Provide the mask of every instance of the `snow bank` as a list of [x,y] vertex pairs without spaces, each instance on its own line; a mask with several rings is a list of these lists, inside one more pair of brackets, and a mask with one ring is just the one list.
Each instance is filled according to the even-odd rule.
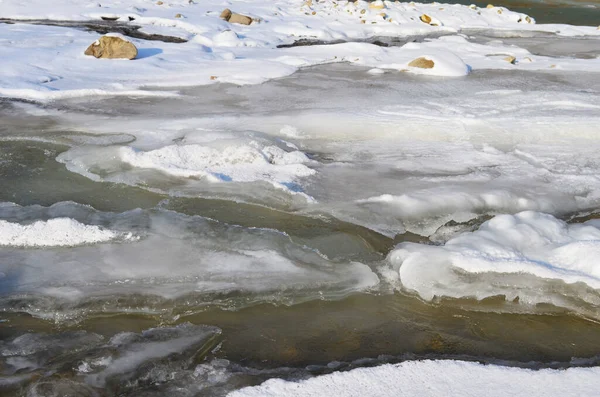
[[299,382],[284,381],[279,379],[271,379],[258,386],[245,388],[231,393],[227,397],[277,397],[281,396],[312,397],[333,395],[337,397],[359,396],[363,397],[410,396],[435,397],[460,396],[464,397],[485,395],[491,397],[519,396],[554,397],[591,395],[600,385],[600,368],[572,368],[565,370],[542,369],[538,371],[458,361],[428,361],[411,361],[393,365],[387,365],[371,368],[362,368],[320,376]]
[[592,220],[582,224],[568,224],[547,214],[529,211],[511,215],[500,215],[486,222],[476,231],[462,234],[451,239],[441,246],[432,246],[409,243],[401,243],[389,254],[390,270],[384,272],[392,282],[399,281],[404,289],[415,292],[424,299],[431,300],[438,296],[486,298],[497,295],[505,295],[506,299],[533,304],[544,302],[553,303],[560,306],[568,306],[568,298],[576,298],[597,305],[598,295],[586,290],[585,286],[596,290],[600,289],[600,267],[597,259],[600,254],[600,221]]
[[[364,1],[346,2],[280,0],[272,2],[255,0],[232,4],[234,11],[251,16],[256,20],[249,26],[230,24],[218,18],[225,5],[217,0],[194,2],[179,0],[159,3],[107,0],[100,4],[61,0],[50,4],[42,0],[35,0],[26,4],[16,0],[3,0],[0,18],[63,20],[67,21],[100,20],[104,17],[117,18],[119,23],[139,24],[142,33],[170,35],[189,40],[182,44],[132,39],[139,51],[138,59],[131,61],[100,60],[84,56],[82,51],[100,35],[70,28],[13,24],[0,24],[0,58],[4,59],[0,77],[0,95],[42,101],[82,95],[104,95],[108,92],[124,95],[142,95],[140,88],[152,86],[164,87],[201,85],[222,82],[237,84],[255,84],[291,74],[301,67],[333,62],[348,62],[375,68],[402,70],[413,73],[441,76],[465,76],[471,69],[576,70],[599,71],[600,59],[578,59],[535,56],[523,49],[498,42],[483,45],[469,42],[460,32],[499,30],[513,36],[532,36],[540,32],[571,36],[599,36],[600,31],[593,27],[577,27],[565,25],[538,25],[526,15],[510,11],[502,7],[484,8],[450,5],[385,2],[374,8]],[[329,41],[353,41],[385,36],[400,38],[427,35],[450,35],[454,36],[394,47],[383,48],[367,43],[343,44],[289,48],[276,47],[302,39]],[[432,69],[407,67],[417,57],[428,57],[436,62]],[[507,61],[511,57],[517,58],[513,63]]]
[[37,221],[31,224],[25,225],[0,220],[0,246],[33,247],[48,247],[71,246],[107,242],[120,238],[133,239],[132,235],[103,229],[97,226],[86,225],[69,218],[57,218],[46,221]]

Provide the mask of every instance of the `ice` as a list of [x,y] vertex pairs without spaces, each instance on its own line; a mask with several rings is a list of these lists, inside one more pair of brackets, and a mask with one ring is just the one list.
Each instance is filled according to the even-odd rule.
[[136,152],[130,148],[121,148],[119,153],[123,162],[139,168],[154,168],[173,175],[185,177],[196,176],[206,176],[212,181],[230,181],[249,182],[259,180],[268,180],[280,183],[290,182],[296,178],[312,175],[316,172],[303,164],[310,162],[304,153],[297,151],[287,152],[276,146],[254,147],[249,145],[225,147],[222,151],[205,146],[197,145],[186,145],[178,146],[172,145],[148,152]]
[[[280,301],[292,303],[296,300],[342,297],[350,293],[376,287],[379,281],[377,275],[367,266],[361,263],[332,261],[315,251],[292,242],[286,234],[269,229],[247,228],[219,223],[201,217],[187,216],[164,210],[135,210],[119,214],[103,213],[71,203],[62,203],[49,208],[6,206],[2,212],[6,218],[27,218],[69,214],[74,218],[101,224],[108,229],[125,230],[141,238],[120,244],[95,244],[65,249],[50,247],[45,249],[19,250],[0,248],[0,289],[3,294],[5,309],[10,309],[10,296],[50,297],[56,301],[77,305],[99,297],[129,296],[135,294],[166,299],[176,299],[183,296],[221,296],[227,302],[227,293],[244,292],[248,298],[228,302],[234,307],[253,301]],[[206,304],[208,298],[200,298]]]
[[599,303],[597,291],[600,287],[600,270],[596,259],[600,253],[600,224],[596,219],[580,224],[568,224],[547,214],[529,211],[511,215],[499,215],[481,225],[477,231],[460,234],[439,247],[409,243],[401,243],[388,257],[392,271],[385,272],[389,280],[400,283],[402,288],[416,293],[425,300],[431,300],[437,297],[473,297],[479,299],[503,294],[507,300],[516,300],[524,304],[550,303],[560,306],[572,306],[568,301],[580,300],[595,307]]
[[400,364],[356,369],[346,372],[338,372],[297,382],[271,379],[259,386],[246,388],[230,393],[228,397],[261,397],[293,395],[299,397],[315,397],[324,395],[377,397],[394,396],[415,396],[442,397],[450,395],[502,397],[508,395],[520,396],[531,395],[542,397],[574,395],[586,395],[600,386],[600,368],[572,368],[565,370],[553,370],[549,369],[533,370],[457,361],[435,361],[427,360],[405,362]]
[[[247,133],[237,137],[229,133],[204,131],[188,133],[179,144],[158,145],[155,141],[153,150],[142,150],[133,146],[76,146],[58,156],[57,160],[65,164],[69,170],[79,173],[95,181],[111,181],[146,185],[147,181],[141,172],[154,171],[154,179],[164,180],[166,176],[179,178],[178,183],[187,185],[189,190],[196,186],[199,191],[213,191],[220,188],[210,184],[229,183],[234,185],[254,182],[267,183],[292,195],[297,195],[309,202],[314,201],[310,196],[303,194],[303,185],[306,178],[316,174],[314,167],[320,164],[316,161],[310,160],[303,151],[295,150],[289,143],[259,136],[253,133]],[[238,189],[247,194],[242,185]]]
[[[96,395],[99,388],[112,394],[122,394],[135,388],[149,385],[156,386],[173,380],[174,374],[180,376],[194,372],[195,362],[200,361],[219,341],[221,330],[216,327],[184,323],[176,326],[151,328],[138,333],[132,332],[121,332],[108,339],[92,332],[80,331],[66,331],[54,333],[28,333],[0,343],[1,381],[0,385],[10,386],[10,381],[16,383],[26,380],[32,382],[26,389],[28,395]],[[54,376],[58,373],[65,376]],[[41,373],[40,368],[46,369]]]
[[[202,354],[202,350],[209,342],[221,333],[217,327],[197,326],[187,323],[174,327],[156,328],[144,331],[140,334],[130,333],[116,334],[107,344],[108,352],[95,353],[102,358],[93,362],[91,371],[86,371],[86,383],[98,387],[104,387],[108,383],[123,382],[134,377],[134,382],[143,382],[145,378],[153,378],[154,382],[159,382],[168,379],[170,367],[174,361],[174,355],[183,362],[180,366]],[[160,360],[168,358],[166,362],[161,365]],[[130,382],[129,387],[135,385]]]

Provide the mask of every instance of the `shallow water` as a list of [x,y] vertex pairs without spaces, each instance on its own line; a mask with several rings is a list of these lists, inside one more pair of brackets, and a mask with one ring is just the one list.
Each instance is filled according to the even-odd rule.
[[448,0],[442,0],[438,3],[462,4],[467,5],[474,4],[480,7],[486,7],[489,3],[498,6],[503,6],[511,10],[527,14],[535,18],[537,23],[555,23],[586,26],[593,26],[597,25],[600,18],[600,8],[597,2],[592,0],[499,0],[491,2],[460,0],[456,1]]
[[[547,212],[560,220],[593,221],[599,208],[597,142],[600,77],[594,73],[479,71],[460,79],[427,78],[394,71],[375,76],[365,69],[341,64],[312,68],[257,86],[218,85],[182,89],[177,98],[78,98],[45,104],[0,102],[0,218],[2,229],[0,296],[0,390],[9,395],[218,395],[274,377],[298,379],[334,371],[417,358],[455,358],[534,368],[596,365],[600,345],[598,291],[588,285],[510,272],[456,273],[466,292],[461,298],[436,297],[426,300],[397,282],[388,256],[400,242],[439,246],[477,228],[497,215],[528,210]],[[586,42],[537,36],[518,43],[551,56],[595,55],[596,47]],[[72,230],[51,229],[57,218],[70,218]],[[19,243],[6,232],[8,224],[21,226]],[[197,163],[208,147],[223,157]],[[102,244],[90,240],[98,229],[111,233]],[[50,230],[67,243],[44,241]],[[480,300],[468,291],[491,292]],[[74,233],[85,242],[70,246]],[[243,147],[244,152],[227,152],[228,146]],[[244,171],[260,166],[249,180]],[[442,276],[435,286],[450,287]],[[498,40],[482,34],[472,40]],[[38,229],[26,229],[36,221]]]

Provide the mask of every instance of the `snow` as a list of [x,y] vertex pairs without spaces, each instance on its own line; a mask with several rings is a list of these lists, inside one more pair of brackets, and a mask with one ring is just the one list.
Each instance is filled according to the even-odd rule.
[[275,397],[281,396],[312,397],[331,395],[338,397],[356,397],[416,396],[431,397],[460,396],[468,397],[485,395],[491,397],[518,396],[555,397],[591,395],[600,385],[600,368],[570,368],[566,370],[555,370],[549,369],[533,370],[450,360],[442,361],[409,361],[394,365],[384,365],[372,368],[360,368],[345,372],[337,372],[297,382],[271,379],[258,386],[245,388],[231,393],[227,397]]
[[[255,84],[294,73],[300,67],[335,62],[347,62],[369,67],[443,76],[465,76],[470,70],[487,69],[546,70],[554,69],[600,71],[600,60],[535,56],[524,49],[500,43],[474,44],[461,32],[480,31],[496,31],[515,36],[548,33],[565,36],[599,37],[600,33],[595,27],[579,27],[564,25],[538,25],[529,17],[502,7],[484,8],[450,5],[383,2],[383,9],[370,7],[365,1],[348,2],[281,0],[270,2],[256,0],[226,4],[216,0],[194,2],[175,0],[159,5],[155,1],[132,0],[126,2],[107,0],[100,4],[66,0],[51,2],[36,0],[25,4],[16,0],[2,0],[0,17],[26,20],[47,19],[58,21],[101,21],[101,17],[118,17],[121,23],[131,22],[140,26],[143,33],[171,35],[190,40],[186,43],[168,43],[138,39],[129,39],[140,49],[136,61],[96,59],[83,55],[83,51],[101,35],[71,28],[0,23],[0,58],[4,60],[0,78],[0,96],[42,101],[71,97],[112,93],[123,95],[151,95],[144,88],[187,86],[221,83]],[[402,38],[415,35],[451,35],[396,47],[381,48],[369,43],[358,43],[288,48],[276,48],[281,44],[289,44],[299,39],[354,41],[383,36]],[[256,19],[250,26],[229,24],[218,17],[225,6]],[[433,69],[410,68],[407,63],[423,55],[435,61]],[[419,19],[425,14],[433,20],[428,25]],[[518,58],[514,65],[506,61],[508,55]]]
[[431,300],[436,297],[447,296],[456,298],[473,297],[480,299],[503,294],[508,301],[518,299],[522,304],[551,303],[560,306],[569,306],[569,297],[574,297],[594,305],[598,305],[598,295],[577,286],[586,286],[595,290],[600,289],[600,269],[596,260],[600,254],[600,220],[591,220],[581,224],[568,224],[548,214],[531,211],[527,211],[512,215],[499,215],[481,225],[477,231],[460,234],[439,246],[403,243],[389,254],[390,271],[383,270],[391,282],[399,282],[403,289],[416,293],[425,300]]
[[125,234],[109,230],[105,230],[97,226],[83,224],[68,218],[57,218],[46,221],[37,221],[31,224],[24,225],[0,220],[0,246],[25,247],[49,247],[74,246],[88,244],[108,242],[119,238],[129,240],[136,239],[130,234]]

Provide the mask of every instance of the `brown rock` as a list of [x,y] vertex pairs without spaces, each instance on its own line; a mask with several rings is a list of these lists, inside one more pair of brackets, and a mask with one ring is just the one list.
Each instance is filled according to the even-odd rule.
[[226,21],[230,21],[229,20],[232,14],[232,11],[228,8],[224,10],[223,11],[220,16],[220,18]]
[[251,24],[253,20],[249,17],[241,14],[233,13],[230,9],[226,9],[221,13],[220,18],[231,23],[235,23],[245,25],[249,25]]
[[368,7],[372,9],[376,9],[377,10],[386,8],[384,3],[382,2],[384,1],[377,1],[369,3]]
[[434,67],[435,63],[431,60],[427,59],[423,57],[420,57],[415,59],[408,64],[409,67],[413,67],[426,69],[430,69]]
[[179,13],[175,15],[175,18],[182,18],[183,17],[182,14]]
[[93,56],[97,58],[118,59],[134,59],[138,53],[137,48],[130,42],[119,37],[107,36],[103,36],[95,42],[90,45],[85,51],[85,55]]
[[249,17],[241,14],[233,13],[230,18],[228,22],[233,23],[235,23],[245,25],[250,25],[252,22],[252,18]]
[[420,16],[420,20],[425,23],[430,24],[432,22],[432,18],[426,14],[424,14]]
[[504,60],[512,64],[515,64],[516,62],[516,57],[512,56],[508,56],[504,58]]

